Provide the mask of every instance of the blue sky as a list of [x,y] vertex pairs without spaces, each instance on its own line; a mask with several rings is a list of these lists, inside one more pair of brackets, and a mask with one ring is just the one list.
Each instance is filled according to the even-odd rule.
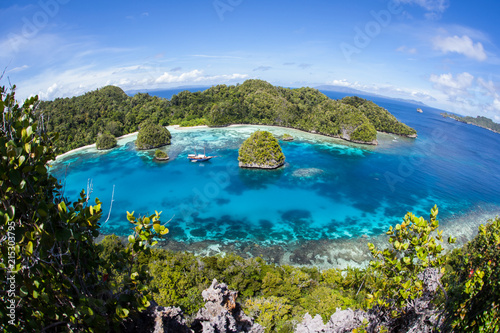
[[165,88],[192,85],[232,84],[252,78],[259,78],[277,85],[294,87],[330,84],[344,86],[393,97],[415,99],[432,106],[465,115],[485,115],[500,123],[500,29],[498,23],[500,4],[492,0],[465,1],[439,0],[366,0],[340,1],[327,0],[295,1],[222,0],[160,1],[86,1],[68,0],[4,1],[0,2],[0,69],[7,69],[1,84],[7,84],[7,77],[18,87],[17,94],[21,99],[37,93],[43,100],[76,95],[110,84],[119,85],[123,90]]

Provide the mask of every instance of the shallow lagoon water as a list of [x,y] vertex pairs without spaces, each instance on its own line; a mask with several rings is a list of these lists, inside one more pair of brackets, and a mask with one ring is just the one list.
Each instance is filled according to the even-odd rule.
[[[314,264],[324,267],[366,264],[368,258],[366,242],[384,243],[383,235],[389,226],[399,223],[408,210],[427,217],[433,204],[439,205],[441,222],[446,231],[464,241],[470,238],[479,224],[500,213],[500,197],[498,187],[500,180],[498,134],[441,117],[437,110],[425,109],[424,114],[418,114],[412,104],[383,100],[376,101],[419,132],[417,140],[379,133],[379,146],[365,146],[290,129],[264,126],[242,126],[223,128],[179,129],[170,127],[173,145],[162,148],[171,156],[168,162],[154,162],[153,151],[135,151],[134,136],[119,141],[119,147],[107,152],[99,152],[94,149],[83,150],[58,159],[51,170],[65,185],[65,196],[74,201],[91,180],[93,197],[98,197],[103,203],[103,222],[107,219],[114,185],[114,199],[109,221],[102,225],[102,232],[126,235],[131,231],[126,218],[126,210],[144,215],[159,210],[171,230],[163,247],[206,254],[228,251],[247,256],[261,255],[269,261],[297,264]],[[278,137],[285,133],[293,134],[295,141],[281,143],[286,159],[286,166],[277,170],[251,170],[238,168],[238,147],[256,129],[269,130]],[[186,157],[196,149],[201,152],[203,148],[216,158],[204,163],[190,163]]]

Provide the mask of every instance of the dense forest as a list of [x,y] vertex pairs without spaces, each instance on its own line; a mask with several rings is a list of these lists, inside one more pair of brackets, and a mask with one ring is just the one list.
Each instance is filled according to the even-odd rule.
[[177,124],[184,126],[189,126],[205,124],[211,126],[225,126],[231,124],[260,124],[290,127],[362,143],[376,143],[376,131],[408,136],[416,136],[416,131],[400,122],[386,110],[369,101],[356,97],[347,97],[341,100],[332,100],[317,90],[310,88],[291,89],[274,86],[264,81],[256,80],[247,80],[243,84],[234,86],[218,85],[201,92],[184,91],[174,96],[170,100],[139,93],[130,98],[118,87],[108,86],[81,96],[41,102],[39,108],[40,115],[48,129],[59,133],[58,147],[64,152],[82,146],[95,143],[101,133],[108,132],[115,136],[119,136],[137,131],[140,124],[147,120],[163,126]]
[[494,122],[489,118],[482,116],[477,116],[476,118],[468,116],[463,117],[461,116],[456,115],[447,113],[441,113],[442,116],[446,118],[451,118],[464,123],[470,124],[481,127],[487,129],[494,131],[492,132],[500,133],[500,124]]
[[500,328],[500,218],[480,226],[477,236],[463,247],[447,253],[441,243],[454,243],[454,238],[445,239],[439,229],[438,208],[433,206],[428,219],[408,213],[399,223],[387,231],[388,245],[380,249],[371,244],[366,244],[374,259],[364,269],[328,270],[267,264],[260,258],[246,259],[235,256],[200,257],[185,253],[175,253],[153,248],[170,232],[161,220],[161,212],[147,216],[126,212],[132,233],[124,240],[111,235],[98,243],[103,212],[98,199],[91,203],[83,190],[77,201],[71,202],[63,196],[61,184],[46,170],[47,163],[55,157],[54,143],[57,135],[46,130],[36,112],[37,97],[30,98],[20,107],[13,93],[0,86],[0,109],[2,116],[0,123],[0,232],[1,246],[0,278],[3,286],[0,290],[0,330],[11,332],[121,332],[127,321],[133,320],[156,302],[162,306],[179,306],[189,319],[202,306],[201,291],[208,287],[213,277],[239,291],[242,309],[264,327],[266,332],[293,332],[305,314],[318,315],[325,321],[338,308],[353,308],[367,320],[359,323],[356,332],[407,332],[411,327],[416,332],[498,332]]

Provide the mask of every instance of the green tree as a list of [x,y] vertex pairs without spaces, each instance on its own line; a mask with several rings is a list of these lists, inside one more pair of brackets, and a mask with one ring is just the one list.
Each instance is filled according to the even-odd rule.
[[450,287],[450,300],[447,307],[448,317],[448,329],[457,332],[500,332],[500,218],[497,217],[485,225],[480,226],[477,236],[460,249],[456,249],[450,257],[450,263],[451,270],[447,281]]
[[[47,133],[43,125],[35,120],[37,97],[30,98],[20,107],[15,100],[14,87],[10,93],[4,87],[0,87],[0,110],[2,114],[0,144],[0,233],[1,245],[0,280],[4,283],[9,280],[14,292],[3,288],[0,292],[0,330],[12,332],[68,331],[105,332],[118,330],[123,318],[148,306],[149,302],[147,283],[150,278],[145,269],[136,264],[137,254],[149,251],[149,246],[154,245],[153,237],[161,237],[169,231],[160,222],[159,213],[146,217],[135,218],[133,214],[127,214],[128,219],[134,226],[134,234],[129,236],[129,244],[124,250],[117,253],[111,262],[102,262],[94,239],[99,235],[101,212],[101,204],[97,198],[94,205],[90,205],[88,196],[82,191],[77,201],[72,203],[63,198],[58,181],[46,171],[48,163],[55,158],[56,153],[52,145],[56,136]],[[117,282],[114,272],[119,272],[124,277]]]
[[96,143],[96,148],[100,150],[105,150],[113,148],[117,145],[117,141],[115,137],[110,133],[106,132],[98,136]]
[[[404,309],[409,301],[422,297],[423,293],[423,285],[418,275],[428,268],[436,268],[444,272],[444,265],[447,257],[442,253],[444,249],[440,243],[443,241],[442,232],[438,230],[439,223],[437,219],[438,209],[435,205],[431,210],[430,219],[426,220],[422,217],[417,217],[411,213],[407,213],[402,223],[390,228],[388,232],[390,247],[385,249],[378,249],[372,244],[367,244],[375,260],[369,263],[373,273],[380,282],[379,288],[372,294],[368,294],[368,303],[373,306],[377,306],[384,309],[396,320],[404,315]],[[454,243],[455,239],[449,237],[447,243]]]

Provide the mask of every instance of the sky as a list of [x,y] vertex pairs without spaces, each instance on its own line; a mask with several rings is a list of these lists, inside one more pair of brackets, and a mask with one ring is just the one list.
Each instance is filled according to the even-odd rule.
[[248,79],[262,79],[279,86],[292,87],[334,85],[353,88],[390,97],[418,100],[428,105],[463,115],[486,116],[500,123],[500,26],[497,21],[500,13],[500,3],[496,0],[361,0],[341,1],[333,0],[287,1],[242,0],[132,1],[58,0],[18,1],[2,0],[0,5],[0,74],[4,71],[0,85],[16,84],[18,100],[37,94],[43,100],[79,95],[112,83],[126,90],[147,89],[165,89],[183,86],[203,86],[240,83]]

